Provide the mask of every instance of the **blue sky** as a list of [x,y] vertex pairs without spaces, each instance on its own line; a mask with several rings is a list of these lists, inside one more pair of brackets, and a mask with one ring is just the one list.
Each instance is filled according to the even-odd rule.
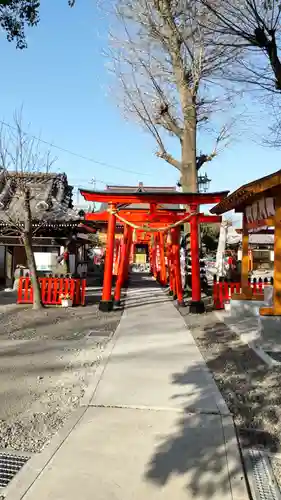
[[[2,56],[2,77],[0,83],[1,106],[0,118],[12,124],[13,111],[23,105],[25,123],[30,123],[30,130],[45,140],[84,156],[109,164],[136,172],[135,174],[120,171],[86,161],[54,149],[53,154],[59,158],[52,170],[65,171],[73,184],[89,187],[89,181],[94,177],[107,183],[134,184],[140,181],[152,185],[174,185],[178,179],[178,172],[163,161],[157,159],[154,154],[156,148],[152,139],[133,123],[126,123],[112,100],[107,95],[108,76],[102,51],[106,43],[107,17],[97,8],[95,0],[78,0],[75,9],[68,9],[67,0],[42,0],[41,21],[38,27],[28,31],[28,49],[19,52],[13,43],[8,43],[4,35],[0,36],[0,48]],[[243,133],[205,169],[212,180],[211,190],[232,190],[244,183],[279,169],[280,150],[266,149],[252,140],[256,129],[260,133],[267,125],[267,118],[262,110],[256,114],[256,122],[243,123]],[[200,139],[201,147],[209,151],[213,145],[206,133]],[[104,184],[97,182],[97,188],[104,188]]]

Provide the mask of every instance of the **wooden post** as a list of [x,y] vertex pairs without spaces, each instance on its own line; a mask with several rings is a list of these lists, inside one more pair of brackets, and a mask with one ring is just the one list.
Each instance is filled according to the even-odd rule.
[[120,306],[121,296],[121,292],[122,286],[125,280],[126,264],[126,259],[130,249],[129,248],[129,237],[127,225],[125,225],[124,230],[124,236],[120,254],[120,262],[118,275],[116,283],[114,299],[114,304],[118,306]]
[[248,253],[249,257],[249,270],[250,272],[253,271],[253,251],[250,249]]
[[130,226],[128,226],[127,231],[127,235],[128,235],[126,251],[125,260],[124,273],[122,285],[123,287],[123,285],[128,283],[129,275],[129,270],[131,262],[130,255],[131,257],[131,251],[133,240],[133,228]]
[[150,272],[152,276],[153,274],[153,266],[152,251],[151,241],[150,239],[149,246],[149,256]]
[[[110,212],[108,220],[107,242],[106,249],[106,253],[104,273],[103,291],[102,295],[102,299],[99,305],[99,309],[104,312],[108,312],[113,309],[112,292],[112,282],[114,251],[115,232],[116,226],[116,217],[114,213]],[[115,205],[111,204],[109,208],[114,212]]]
[[132,242],[130,252],[130,263],[133,264],[135,263],[135,242]]
[[158,234],[157,256],[158,260],[157,258],[158,268],[157,267],[158,274],[158,279],[160,283],[161,281],[161,246],[160,231]]
[[169,286],[169,295],[173,295],[173,285],[172,266],[172,257],[171,253],[172,253],[170,241],[169,243],[167,239],[167,248],[166,250],[167,254],[168,268]]
[[121,247],[120,243],[121,243],[119,239],[115,241],[115,258],[114,271],[114,275],[117,276],[119,271],[120,260],[121,256]]
[[174,248],[173,254],[174,262],[174,268],[175,280],[176,292],[178,303],[179,306],[183,306],[185,305],[183,299],[183,293],[181,277],[180,260],[180,230],[179,228],[175,228],[173,229],[172,230],[172,236],[174,240],[173,248]]
[[243,214],[243,223],[242,246],[242,250],[241,273],[241,292],[232,294],[231,300],[263,300],[263,293],[261,294],[257,293],[253,294],[253,290],[251,286],[249,286],[249,278],[248,280],[249,273],[249,234],[247,224],[247,220],[245,214]]
[[155,251],[155,270],[154,275],[155,279],[158,279],[159,277],[159,267],[158,244],[159,235],[158,233],[154,233]]
[[[196,314],[203,313],[205,310],[204,302],[201,299],[201,290],[200,271],[199,248],[198,228],[199,226],[199,217],[197,213],[194,213],[190,219],[190,242],[191,258],[192,280],[192,301],[190,305],[190,312]],[[197,206],[190,206],[191,212],[197,211]]]
[[164,234],[162,231],[159,233],[160,251],[160,266],[161,264],[160,273],[160,280],[162,285],[165,286],[167,282],[166,275],[165,256],[165,239]]
[[279,193],[279,196],[276,196],[275,203],[275,224],[274,247],[274,270],[273,293],[273,307],[264,307],[260,308],[260,315],[264,316],[268,315],[281,316],[281,197]]
[[250,288],[248,283],[249,265],[249,235],[247,227],[247,222],[245,214],[243,214],[243,224],[242,247],[242,254],[241,277],[241,283],[242,293],[245,298],[252,298],[252,293],[251,288]]
[[171,245],[170,256],[170,290],[169,294],[175,298],[176,298],[175,278],[174,267],[174,263],[172,247]]
[[274,282],[273,299],[273,303],[274,315],[281,315],[281,199],[280,195],[276,200],[275,226],[274,249]]
[[172,228],[171,231],[172,246],[171,249],[172,270],[172,283],[173,297],[175,301],[178,298],[177,295],[177,236],[175,228]]
[[154,238],[152,250],[152,263],[153,275],[156,280],[157,277],[157,250],[156,237],[156,233],[154,233]]

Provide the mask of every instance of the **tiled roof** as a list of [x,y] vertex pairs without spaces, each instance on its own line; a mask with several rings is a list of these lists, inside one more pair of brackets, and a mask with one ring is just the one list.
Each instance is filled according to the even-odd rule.
[[[169,193],[173,192],[173,193],[177,191],[176,187],[165,187],[145,186],[140,182],[138,186],[122,186],[108,185],[105,190],[116,193],[139,193],[137,192],[146,193]],[[131,210],[135,210],[139,209],[148,210],[150,205],[142,204],[138,204],[134,204],[126,205],[126,209]],[[179,205],[166,204],[161,207],[168,210],[179,210]],[[107,210],[107,204],[102,202],[100,209],[101,213],[102,212]]]
[[40,221],[66,221],[75,219],[79,219],[77,212],[73,209],[72,198],[72,193],[73,187],[69,186],[66,175],[53,173],[29,173],[23,174],[15,172],[7,172],[3,170],[0,173],[0,224],[8,223],[11,220],[23,221],[24,213],[24,208],[23,204],[24,200],[23,193],[25,186],[28,186],[30,190],[30,203],[32,216],[33,220]]
[[148,193],[153,192],[157,192],[161,193],[166,192],[172,192],[176,191],[176,187],[165,187],[167,186],[161,187],[145,186],[141,183],[140,182],[138,186],[124,186],[118,185],[120,186],[109,185],[106,187],[106,191],[117,192],[122,192],[120,193],[127,192],[129,193],[144,192]]
[[281,169],[279,171],[261,178],[255,180],[249,183],[242,186],[232,193],[230,194],[214,207],[209,211],[213,214],[220,215],[231,210],[236,209],[243,209],[245,205],[250,204],[252,199],[258,195],[262,196],[267,193],[274,188],[280,187],[281,183]]

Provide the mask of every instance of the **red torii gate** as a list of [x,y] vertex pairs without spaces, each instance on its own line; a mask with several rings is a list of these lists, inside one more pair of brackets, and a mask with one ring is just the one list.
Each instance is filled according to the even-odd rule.
[[[135,235],[136,239],[132,243],[133,247],[135,243],[150,243],[151,251],[151,260],[155,261],[156,257],[155,253],[159,249],[160,261],[159,268],[161,269],[156,271],[156,262],[150,262],[151,266],[151,271],[155,278],[158,277],[162,285],[167,285],[166,269],[165,258],[168,258],[171,250],[172,244],[168,245],[164,233],[168,231],[170,224],[181,223],[190,214],[183,210],[168,210],[159,209],[155,211],[139,209],[134,209],[128,210],[119,208],[117,217],[120,224],[126,227],[125,221],[134,225],[145,222],[149,224],[149,229],[142,228],[136,230]],[[104,222],[108,223],[109,215],[107,210],[102,212],[87,214],[87,219],[96,222]],[[216,223],[221,222],[221,218],[217,216],[210,216],[200,213],[198,216],[198,223]],[[184,305],[183,298],[183,292],[179,283],[177,285],[176,290],[173,290],[173,284],[170,279],[170,294],[176,296],[180,305]],[[155,240],[153,245],[150,236],[153,229],[155,236]],[[114,274],[118,275],[118,262],[114,267],[115,271]],[[180,238],[180,234],[176,235],[176,244],[178,244]],[[173,233],[176,229],[171,229],[171,239],[173,239]],[[167,255],[164,254],[165,247],[168,247]],[[180,251],[177,247],[174,254]],[[115,298],[115,302],[119,303],[119,299]],[[152,246],[157,247],[153,250]],[[173,258],[177,259],[177,255]]]
[[[165,241],[164,233],[171,229],[171,240],[168,253],[170,284],[170,292],[178,298],[179,304],[183,305],[183,295],[181,286],[179,246],[180,226],[185,222],[190,222],[191,239],[192,285],[192,301],[190,307],[190,312],[196,313],[204,311],[204,304],[201,300],[201,292],[198,231],[200,222],[220,222],[221,218],[217,216],[208,216],[198,213],[198,206],[205,204],[214,204],[219,202],[227,196],[228,192],[204,193],[158,192],[139,192],[131,193],[125,192],[95,191],[81,189],[80,192],[86,201],[107,203],[109,209],[105,212],[86,214],[86,220],[108,222],[106,257],[102,298],[99,309],[107,312],[113,309],[112,292],[112,272],[114,256],[114,246],[116,223],[116,217],[124,226],[124,239],[120,256],[120,263],[114,298],[116,303],[120,303],[121,289],[128,277],[130,250],[132,243],[133,227],[144,233],[154,232],[159,245],[161,266],[160,281],[164,284]],[[190,207],[190,214],[183,209],[177,210],[169,210],[162,208],[162,205],[184,205]],[[153,274],[157,275],[155,264],[156,260],[155,245],[151,250],[151,266]],[[141,209],[131,210],[125,207],[134,203],[149,205],[149,210]],[[136,226],[137,223],[144,223],[142,227]]]

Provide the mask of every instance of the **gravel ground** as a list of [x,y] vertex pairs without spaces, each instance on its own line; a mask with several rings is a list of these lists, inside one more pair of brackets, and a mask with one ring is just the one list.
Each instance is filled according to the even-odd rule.
[[[238,429],[247,428],[264,431],[260,433],[253,433],[250,444],[262,446],[272,452],[280,452],[281,420],[281,392],[280,388],[281,376],[281,367],[269,368],[249,347],[241,342],[240,338],[223,323],[216,319],[214,313],[209,313],[202,315],[188,315],[187,309],[181,309],[181,313],[197,344],[233,416]],[[281,473],[280,460],[271,460],[277,479],[281,485]]]
[[108,314],[101,314],[96,303],[83,308],[48,308],[38,311],[19,306],[0,307],[0,448],[33,452],[40,452],[62,425],[74,409],[78,407],[87,387],[91,384],[91,378],[102,358],[104,348],[115,330],[120,320],[122,311],[118,311]]
[[0,313],[0,340],[11,339],[16,340],[23,339],[52,339],[61,340],[71,338],[83,337],[89,330],[101,328],[102,331],[113,332],[116,328],[116,318],[120,318],[120,311],[107,315],[99,311],[97,305],[92,306],[72,308],[47,308],[37,311],[30,308],[24,308],[20,306],[11,312],[4,313]]

